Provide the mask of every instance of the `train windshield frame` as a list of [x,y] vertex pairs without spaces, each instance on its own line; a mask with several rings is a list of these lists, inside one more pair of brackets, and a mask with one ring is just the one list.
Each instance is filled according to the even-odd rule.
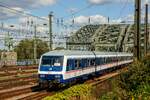
[[64,57],[62,56],[43,56],[42,58],[41,65],[44,66],[63,66],[63,61]]

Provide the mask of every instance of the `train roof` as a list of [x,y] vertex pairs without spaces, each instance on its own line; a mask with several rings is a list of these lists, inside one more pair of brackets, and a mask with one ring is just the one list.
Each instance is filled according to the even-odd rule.
[[97,55],[121,55],[119,56],[123,55],[127,55],[132,56],[132,53],[118,52],[103,52],[89,51],[80,51],[66,50],[54,50],[56,51],[51,51],[44,54],[42,55],[45,56],[76,56],[80,55],[78,56],[85,55],[94,55],[94,53]]

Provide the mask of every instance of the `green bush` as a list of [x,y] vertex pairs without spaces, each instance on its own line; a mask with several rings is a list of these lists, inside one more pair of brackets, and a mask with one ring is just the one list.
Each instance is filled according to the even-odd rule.
[[[149,54],[145,57],[144,58],[142,61],[148,68],[150,68],[150,54]],[[150,69],[149,69],[149,70],[150,70]]]
[[134,63],[128,66],[128,71],[123,73],[119,76],[118,80],[113,83],[115,84],[111,92],[109,92],[101,97],[100,100],[128,100],[132,98],[134,98],[136,100],[150,100],[150,55],[149,55],[142,60],[140,61],[134,61]]
[[57,95],[51,96],[44,98],[44,100],[70,100],[70,98],[75,98],[73,97],[78,98],[85,96],[85,97],[90,95],[91,91],[89,90],[91,90],[91,86],[87,85],[76,85],[78,86],[74,86],[68,89],[63,91],[64,92],[59,93],[55,94]]
[[102,100],[118,100],[121,99],[117,96],[119,95],[114,92],[108,92],[108,93],[104,95],[99,99]]
[[122,73],[120,77],[120,80],[117,82],[119,82],[119,86],[123,89],[127,90],[125,91],[130,91],[132,92],[136,90],[137,90],[138,86],[139,86],[146,82],[147,80],[148,82],[147,70],[147,66],[146,66],[142,63],[138,61],[135,61],[134,63],[129,66],[128,71],[129,72]]

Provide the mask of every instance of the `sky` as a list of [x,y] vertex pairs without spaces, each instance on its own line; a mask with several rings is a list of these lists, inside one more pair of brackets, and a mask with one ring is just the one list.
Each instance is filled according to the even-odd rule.
[[[66,23],[68,22],[72,22],[72,19],[74,19],[74,23],[81,25],[88,23],[88,19],[91,18],[91,23],[96,24],[102,24],[107,22],[109,16],[110,21],[116,23],[123,21],[128,21],[132,20],[133,22],[134,6],[134,0],[0,0],[0,4],[3,5],[10,7],[10,8],[25,12],[25,13],[29,13],[34,15],[46,18],[50,12],[53,12],[54,18],[57,19],[63,19]],[[17,17],[20,15],[15,15],[11,13],[10,13],[5,9],[0,8],[2,9],[0,12],[0,20],[7,20],[8,18],[10,19],[17,16]],[[144,13],[143,6],[148,0],[141,0],[142,2],[142,14]]]
[[[43,17],[47,17],[50,12],[52,11],[54,15],[55,18],[62,18],[65,20],[69,20],[73,18],[77,20],[75,21],[79,24],[85,23],[84,21],[88,22],[87,21],[86,18],[88,17],[92,17],[91,19],[91,21],[93,17],[93,23],[97,22],[94,20],[100,19],[99,23],[104,23],[108,16],[113,22],[113,20],[118,21],[123,20],[128,17],[128,16],[133,15],[134,8],[134,4],[133,0],[0,0],[0,4],[9,6],[11,8],[21,11],[27,12],[32,14],[35,15]],[[3,19],[7,19],[7,17],[10,18],[14,16],[8,13],[3,16]],[[3,11],[3,15],[7,12],[5,11]],[[3,20],[2,19],[0,16],[1,20]]]
[[[134,0],[0,0],[0,22],[9,23],[9,22],[14,24],[18,27],[15,28],[20,28],[20,23],[24,24],[29,20],[36,20],[38,23],[48,23],[48,16],[50,12],[53,12],[53,19],[54,29],[55,33],[57,33],[61,34],[62,31],[65,31],[62,33],[68,33],[63,29],[59,28],[57,24],[58,21],[61,22],[61,19],[63,19],[63,24],[66,25],[70,26],[73,24],[77,26],[83,26],[87,24],[89,24],[89,18],[90,20],[90,24],[103,24],[108,23],[108,18],[109,16],[110,23],[120,23],[124,21],[129,22],[133,22],[134,18],[133,16],[134,14]],[[24,13],[26,14],[26,13],[44,18],[45,19],[40,22],[39,21],[39,19],[35,19],[31,17],[25,16]],[[142,8],[141,6],[142,12],[142,19],[144,19],[144,6],[145,2],[149,3],[149,1],[147,0],[141,0],[142,4]],[[14,11],[13,11],[9,9],[13,9],[21,12],[23,14],[19,14]],[[38,28],[39,31],[44,30],[42,26]],[[69,32],[74,30],[75,29],[69,28],[67,31]],[[22,25],[22,29],[26,27]],[[9,8],[5,8],[2,6],[5,6]]]

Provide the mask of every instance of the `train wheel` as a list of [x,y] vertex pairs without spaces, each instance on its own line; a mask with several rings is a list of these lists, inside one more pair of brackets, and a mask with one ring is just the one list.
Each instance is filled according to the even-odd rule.
[[43,83],[39,83],[39,85],[40,89],[44,89],[45,87]]
[[44,81],[40,80],[39,82],[39,86],[42,90],[43,89],[48,87],[48,81]]
[[53,88],[53,85],[50,81],[48,84],[48,88]]

